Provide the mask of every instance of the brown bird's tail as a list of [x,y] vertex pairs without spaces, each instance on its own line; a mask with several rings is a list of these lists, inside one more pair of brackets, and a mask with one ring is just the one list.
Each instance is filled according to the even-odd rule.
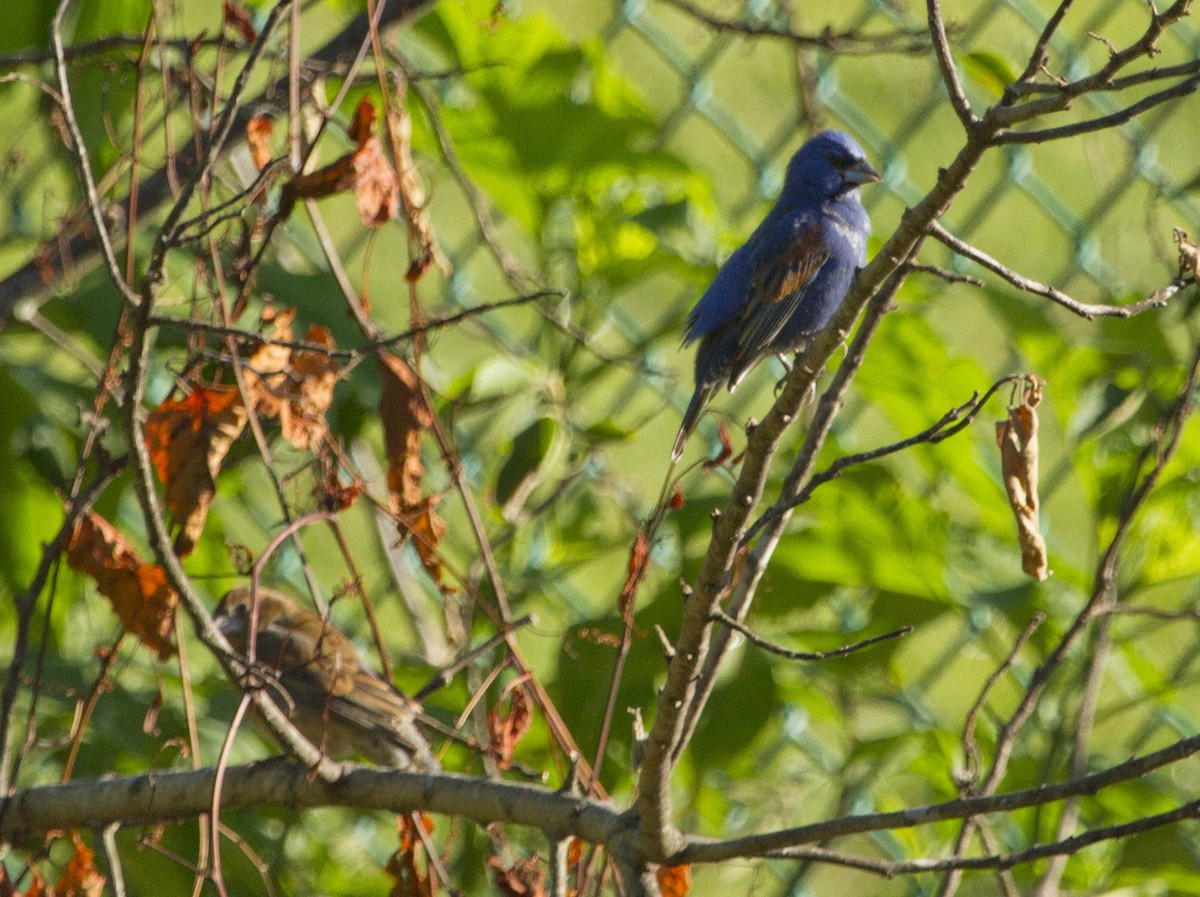
[[673,447],[671,458],[673,463],[677,462],[682,455],[686,442],[698,423],[701,413],[712,395],[720,386],[720,382],[710,384],[698,385],[683,417],[680,428]]

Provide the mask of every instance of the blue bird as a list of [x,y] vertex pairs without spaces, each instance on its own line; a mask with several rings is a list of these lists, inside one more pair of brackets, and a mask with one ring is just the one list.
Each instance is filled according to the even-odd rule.
[[796,350],[805,338],[824,329],[843,301],[856,270],[865,265],[866,242],[872,228],[860,199],[859,186],[881,179],[858,144],[845,133],[827,129],[806,142],[790,160],[780,198],[746,242],[728,258],[689,315],[684,345],[700,340],[695,361],[695,391],[684,417],[672,451],[672,461],[677,461],[707,402],[725,381],[732,392],[750,370],[764,357]]

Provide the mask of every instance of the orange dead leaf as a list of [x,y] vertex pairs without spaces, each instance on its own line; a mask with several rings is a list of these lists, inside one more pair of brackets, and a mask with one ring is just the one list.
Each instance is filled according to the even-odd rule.
[[347,128],[347,133],[360,149],[374,134],[377,114],[374,104],[365,96],[360,99],[352,119]]
[[164,660],[171,656],[175,650],[170,638],[178,596],[167,582],[165,572],[160,566],[142,562],[124,537],[109,523],[96,513],[91,512],[79,521],[66,547],[67,562],[73,568],[91,577],[102,595],[108,598],[123,626]]
[[[294,352],[292,360],[292,394],[281,418],[282,434],[298,449],[306,449],[325,436],[328,428],[325,415],[332,402],[334,389],[338,378],[337,362],[331,355],[312,349],[300,349]],[[336,346],[330,331],[321,325],[310,325],[305,337],[306,342],[333,350]]]
[[1022,403],[1009,407],[1007,420],[996,423],[996,436],[1001,452],[1005,488],[1016,519],[1023,572],[1039,581],[1049,577],[1046,545],[1038,525],[1038,418],[1035,408],[1041,401],[1044,382],[1035,377],[1028,377]]
[[412,538],[423,565],[436,584],[445,591],[453,591],[443,581],[444,567],[438,555],[438,545],[447,527],[435,511],[435,498],[423,496],[421,486],[424,469],[420,456],[421,435],[433,424],[432,413],[426,405],[419,389],[416,375],[402,359],[387,353],[381,353],[377,356],[382,380],[380,415],[384,429],[385,446],[388,457],[388,488],[391,507],[397,518],[402,539]]
[[[245,361],[244,380],[247,392],[246,398],[254,410],[267,417],[278,417],[287,400],[291,349],[273,342],[264,342],[258,346]],[[279,311],[269,306],[263,312],[263,325],[272,324],[270,339],[288,342],[293,341],[292,323],[297,310],[290,308]]]
[[505,769],[510,767],[513,754],[518,743],[529,730],[532,720],[532,705],[524,687],[519,684],[512,690],[507,711],[502,717],[499,705],[489,710],[487,717],[488,728],[492,743],[500,768]]
[[246,127],[247,141],[250,147],[253,161],[255,165],[260,171],[268,165],[273,157],[273,151],[271,145],[271,139],[273,131],[273,121],[269,116],[258,115],[251,118]]
[[628,566],[627,578],[618,597],[618,607],[626,623],[631,622],[636,592],[647,573],[650,549],[650,544],[644,529],[639,529],[632,548]]
[[[259,414],[279,419],[283,435],[297,449],[306,450],[323,438],[328,430],[325,414],[332,402],[338,371],[336,360],[328,354],[312,349],[293,349],[274,343],[263,343],[246,362],[245,379],[248,399]],[[271,339],[284,342],[294,341],[291,326],[296,309],[286,309],[272,314],[264,313],[264,322],[273,322]],[[328,328],[311,325],[305,341],[331,349],[337,347]]]
[[498,856],[488,857],[487,864],[493,871],[493,878],[499,893],[505,897],[545,897],[545,871],[536,855],[515,863],[506,869]]
[[100,897],[107,878],[99,872],[94,863],[94,852],[87,847],[77,833],[73,829],[70,833],[74,846],[74,850],[55,888],[56,897]]
[[432,820],[423,813],[402,814],[397,817],[397,824],[400,848],[389,858],[384,870],[395,879],[395,884],[389,893],[389,897],[432,897],[436,890],[434,879],[429,876],[428,871],[422,871],[417,862],[417,856],[422,844],[414,819],[414,815],[419,818],[421,827],[426,834],[431,833],[434,827]]
[[396,218],[399,210],[400,196],[400,184],[395,170],[384,155],[382,145],[377,137],[371,136],[353,155],[355,181],[354,186],[361,222],[368,227],[380,226]]
[[691,886],[690,865],[680,865],[678,866],[659,866],[656,870],[656,878],[663,897],[686,897],[690,890]]
[[568,842],[567,849],[567,862],[569,866],[573,866],[579,863],[583,857],[584,843],[580,838],[575,837],[571,837]]
[[677,481],[673,486],[672,492],[669,501],[669,506],[674,510],[679,510],[685,505],[685,499],[680,485]]
[[223,9],[225,26],[230,28],[237,32],[246,43],[252,43],[257,40],[257,33],[252,24],[249,12],[239,3],[235,3],[231,0],[224,0]]
[[148,415],[144,431],[144,438],[152,461],[165,487],[166,503],[178,532],[173,547],[181,558],[191,552],[202,533],[207,513],[215,494],[215,479],[230,448],[245,426],[248,414],[236,390],[222,387],[198,387],[182,400],[167,399]]
[[399,207],[399,183],[395,170],[385,157],[380,142],[373,132],[376,113],[370,101],[364,97],[360,102],[347,134],[357,143],[354,151],[315,171],[296,175],[282,187],[280,199],[280,216],[286,218],[297,200],[321,198],[351,189],[355,190],[361,219],[366,226],[379,226],[395,218]]

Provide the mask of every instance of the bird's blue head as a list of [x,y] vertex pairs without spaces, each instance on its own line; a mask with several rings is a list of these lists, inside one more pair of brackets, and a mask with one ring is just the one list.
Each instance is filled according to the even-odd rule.
[[849,136],[841,131],[827,130],[814,136],[795,153],[788,165],[781,200],[787,202],[794,200],[822,201],[835,198],[857,188],[863,184],[880,180],[880,175],[867,160],[863,149]]

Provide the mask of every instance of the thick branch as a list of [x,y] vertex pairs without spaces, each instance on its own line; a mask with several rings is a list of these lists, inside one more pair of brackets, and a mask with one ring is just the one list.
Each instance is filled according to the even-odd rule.
[[[332,783],[312,778],[307,766],[279,758],[258,763],[225,769],[220,806],[225,809],[277,806],[298,809],[335,806],[383,810],[395,813],[423,810],[468,818],[483,824],[503,822],[529,826],[556,835],[572,834],[588,842],[605,844],[619,832],[623,823],[618,809],[603,801],[566,794],[535,785],[497,781],[445,773],[429,775],[354,766]],[[0,839],[10,840],[22,835],[39,835],[55,829],[101,826],[114,822],[145,823],[197,816],[210,811],[216,770],[209,768],[197,771],[167,772],[29,788],[0,801]]]
[[669,862],[718,862],[739,857],[763,856],[841,836],[899,828],[909,828],[949,819],[961,819],[986,813],[1011,811],[1027,807],[1044,805],[1083,795],[1093,795],[1107,787],[1142,776],[1200,752],[1200,735],[1179,741],[1159,751],[1139,757],[1098,773],[1060,783],[1046,784],[1016,792],[963,798],[906,810],[845,817],[727,841],[705,841],[697,839],[676,855],[669,857]]

